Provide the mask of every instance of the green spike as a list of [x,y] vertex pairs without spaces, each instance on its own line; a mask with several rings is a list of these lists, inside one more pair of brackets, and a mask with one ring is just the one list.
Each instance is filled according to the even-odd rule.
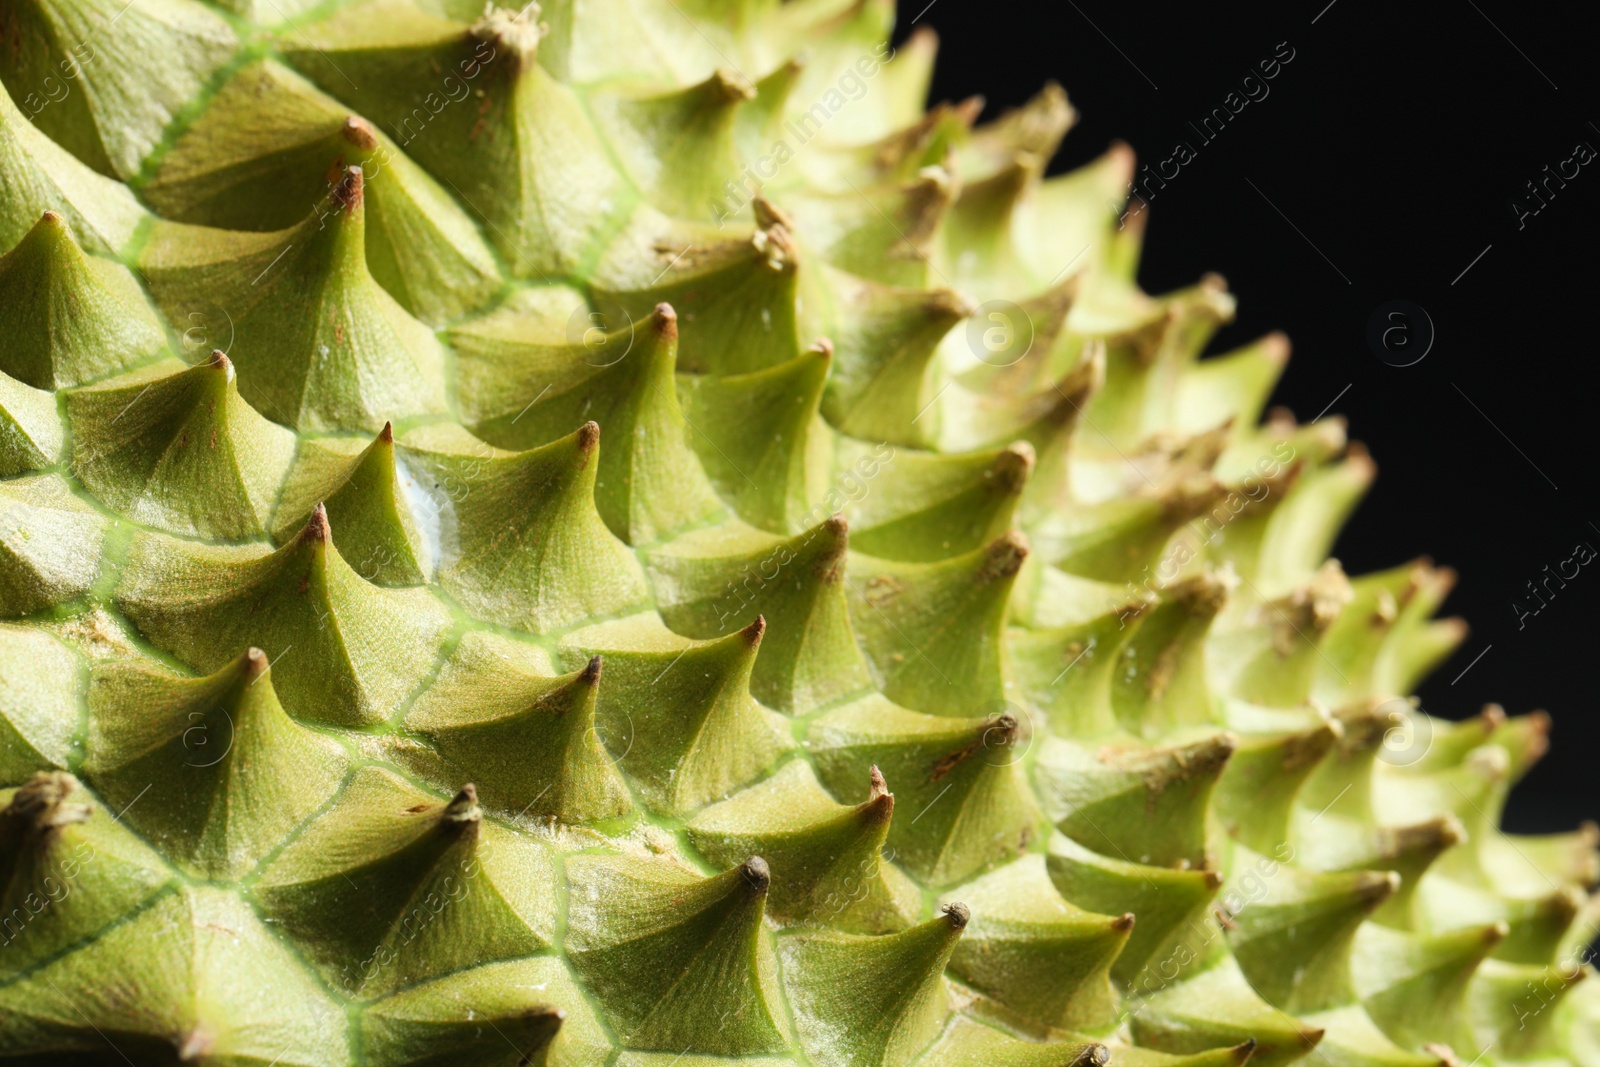
[[443,608],[421,591],[381,589],[362,580],[334,549],[326,512],[320,505],[300,533],[279,549],[205,547],[153,534],[141,534],[135,541],[116,594],[116,602],[145,637],[198,671],[216,671],[232,660],[241,646],[265,649],[275,669],[274,685],[291,714],[305,721],[345,725],[372,723],[388,717],[429,668],[450,621]]
[[1239,349],[1200,361],[1187,369],[1179,379],[1176,402],[1177,428],[1195,433],[1215,425],[1220,418],[1231,418],[1240,425],[1253,425],[1259,418],[1275,385],[1282,374],[1290,353],[1289,340],[1283,333],[1273,332]]
[[89,382],[154,357],[166,349],[166,335],[131,273],[122,265],[84,253],[62,213],[49,209],[0,260],[0,323],[8,342],[0,362],[0,370],[28,385],[50,390]]
[[955,978],[1001,1005],[1002,1017],[1019,1018],[1027,1025],[1077,1032],[1104,1033],[1117,1025],[1117,997],[1109,981],[1110,967],[1127,942],[1136,922],[1132,912],[1113,917],[1084,911],[1063,900],[1049,880],[1044,857],[1033,854],[1006,865],[961,888],[960,895],[971,904],[974,919],[950,959],[949,970]]
[[352,166],[298,226],[269,233],[244,233],[163,222],[154,225],[139,261],[161,308],[176,322],[197,309],[223,308],[240,343],[233,357],[239,364],[241,394],[271,419],[306,430],[358,427],[376,431],[389,418],[442,411],[443,353],[431,331],[411,316],[372,278],[365,252],[365,178],[361,168]]
[[45,391],[35,389],[0,372],[0,478],[8,478],[48,468],[56,462],[63,450],[64,434],[54,397]]
[[253,889],[266,916],[291,935],[332,985],[370,997],[479,963],[534,954],[551,946],[556,924],[555,865],[545,846],[485,823],[471,784],[443,804],[387,771],[368,766],[357,771],[337,801],[269,863]]
[[756,87],[737,69],[722,66],[696,85],[665,93],[622,90],[598,91],[589,96],[589,109],[600,132],[608,143],[622,171],[652,205],[675,217],[705,217],[708,206],[721,202],[723,177],[739,173],[741,161],[734,145],[739,108],[756,96]]
[[1019,205],[1043,175],[1044,159],[1026,148],[1015,147],[997,157],[992,172],[964,182],[959,195],[947,214],[942,232],[942,259],[952,264],[958,285],[1017,291],[1025,285],[1025,271],[1013,238],[1018,225]]
[[973,875],[991,863],[1023,851],[1035,835],[1039,815],[1022,774],[1026,740],[1022,724],[1008,712],[989,718],[955,718],[920,714],[900,708],[875,694],[823,714],[810,722],[807,741],[820,780],[834,796],[848,803],[860,794],[860,783],[868,780],[875,763],[895,785],[903,817],[891,824],[888,842],[900,867],[936,885],[948,885]]
[[1467,1015],[1478,1045],[1496,1049],[1505,1059],[1528,1060],[1550,1055],[1555,1050],[1561,1003],[1592,977],[1592,970],[1567,961],[1555,964],[1517,964],[1488,959],[1479,967],[1469,986]]
[[1415,1053],[1399,1047],[1390,1040],[1359,1005],[1349,1005],[1305,1017],[1307,1024],[1322,1028],[1326,1034],[1317,1047],[1316,1055],[1334,1065],[1380,1065],[1384,1067],[1449,1067],[1459,1061],[1449,1046],[1430,1044],[1423,1053]]
[[207,7],[192,0],[153,0],[130,9],[117,0],[29,0],[8,8],[0,32],[15,44],[0,69],[5,85],[15,96],[50,92],[45,79],[70,71],[78,90],[39,110],[34,120],[38,128],[97,171],[126,180],[137,175],[145,158],[158,146],[168,126],[229,59],[239,42],[226,21]]
[[[740,517],[755,526],[779,533],[796,532],[811,518],[810,505],[826,491],[831,443],[816,411],[832,358],[832,346],[823,342],[790,361],[753,373],[724,376],[684,376],[678,384],[690,441],[716,490]],[[759,433],[749,432],[752,425],[762,427]]]
[[[1014,1064],[1018,1067],[1106,1067],[1112,1055],[1105,1044],[1077,1041],[1041,1043],[1021,1040],[1001,1031],[964,1016],[957,1016],[919,1062],[930,1067],[984,1067],[997,1063]],[[1229,1063],[1218,1067],[1234,1067]]]
[[1426,560],[1382,572],[1366,575],[1351,581],[1353,598],[1319,643],[1325,660],[1313,689],[1313,697],[1328,706],[1346,705],[1369,696],[1389,696],[1391,692],[1375,684],[1378,658],[1404,607],[1437,578],[1437,573]]
[[443,536],[446,546],[439,570],[441,587],[479,617],[507,626],[541,633],[563,628],[588,618],[619,613],[642,605],[647,595],[644,577],[632,553],[606,528],[594,505],[600,430],[593,421],[546,445],[516,454],[492,449],[462,431],[430,426],[401,438],[402,453],[437,497],[447,501]]
[[1186,744],[1157,747],[1110,742],[1095,748],[1052,739],[1043,747],[1033,773],[1043,802],[1058,829],[1081,844],[1105,855],[1125,849],[1140,863],[1163,867],[1200,866],[1205,862],[1206,822],[1211,792],[1235,748],[1236,738],[1224,733]]
[[1064,376],[1088,363],[1101,348],[1084,338],[1064,332],[1080,287],[1079,277],[1071,276],[1014,305],[990,306],[965,327],[958,346],[954,337],[947,340],[945,348],[959,357],[961,385],[986,401],[981,406],[1003,408],[1005,398],[1044,398],[1052,403],[1069,395],[1057,385]]
[[851,621],[881,690],[893,701],[942,715],[979,715],[1004,698],[1001,657],[1001,642],[1010,588],[1029,550],[1024,536],[1009,533],[976,550],[937,563],[903,563],[858,555],[851,558],[846,578],[850,593]]
[[33,773],[67,766],[73,755],[73,734],[77,724],[82,682],[78,661],[61,642],[44,632],[18,626],[0,625],[0,782],[23,782]]
[[[1467,839],[1465,830],[1453,815],[1444,815],[1421,823],[1396,827],[1362,828],[1346,847],[1325,850],[1312,831],[1295,834],[1299,847],[1296,860],[1313,869],[1364,869],[1393,871],[1401,877],[1400,888],[1372,915],[1375,922],[1403,930],[1412,928],[1415,920],[1415,894],[1422,877],[1439,856]],[[1330,811],[1330,825],[1322,832],[1330,838],[1337,834]]]
[[768,901],[768,913],[778,921],[864,933],[881,933],[909,926],[921,902],[913,884],[883,857],[895,801],[880,773],[873,768],[867,800],[855,806],[837,803],[822,789],[807,761],[793,760],[767,780],[701,811],[689,822],[688,836],[698,850],[719,865],[759,850],[775,874]]
[[1112,705],[1124,728],[1138,736],[1149,737],[1177,727],[1206,725],[1214,718],[1204,659],[1204,642],[1211,624],[1230,592],[1227,576],[1202,575],[1162,589],[1160,601],[1144,616],[1138,628],[1120,651],[1112,681]]
[[340,1062],[348,1050],[345,1014],[238,896],[215,887],[193,887],[167,895],[73,951],[50,960],[33,973],[34,979],[0,987],[0,1008],[9,1024],[0,1031],[0,1056],[30,1055],[43,1048],[49,1060],[104,1058],[108,1040],[117,1052],[149,1062],[272,1062],[304,1064]]
[[938,397],[936,355],[939,342],[957,323],[972,313],[973,305],[954,290],[894,287],[823,268],[832,290],[833,307],[819,312],[815,331],[832,339],[836,353],[821,404],[822,414],[840,431],[866,441],[883,441],[918,447],[937,439],[941,410],[934,404]]
[[1210,476],[1198,475],[1140,494],[1077,509],[1070,514],[1054,513],[1051,519],[1033,525],[1030,533],[1039,540],[1041,557],[1071,574],[1111,583],[1169,581],[1186,558],[1179,547],[1163,553],[1175,532],[1213,507],[1226,492]]
[[659,303],[670,303],[684,322],[697,325],[680,340],[677,370],[688,374],[743,375],[767,369],[796,358],[801,348],[796,322],[798,259],[789,218],[760,196],[752,202],[755,224],[752,232],[725,233],[716,226],[675,222],[646,212],[635,218],[603,254],[590,282],[597,306],[607,322],[643,321]]
[[[728,18],[710,18],[691,23],[699,32],[685,32],[684,16],[624,0],[585,0],[581,3],[562,0],[540,8],[547,30],[540,46],[540,62],[554,78],[579,85],[621,78],[659,85],[689,85],[728,61],[718,49],[739,50],[739,45],[728,31]],[[675,48],[661,48],[663,30],[670,30]]]
[[[1119,222],[1135,164],[1134,152],[1124,141],[1113,141],[1104,153],[1083,167],[1045,178],[1032,193],[1032,214],[1035,224],[1018,235],[1019,248],[1039,276],[1052,278],[1066,269],[1090,282],[1115,282],[1097,277],[1105,259],[1116,259],[1117,228],[1138,230],[1145,215],[1139,213]],[[1079,256],[1062,268],[1062,253]]]
[[1241,1067],[1252,1058],[1258,1043],[1252,1038],[1234,1046],[1217,1048],[1190,1054],[1174,1054],[1159,1052],[1132,1045],[1114,1044],[1107,1046],[1111,1056],[1124,1067]]
[[586,314],[575,337],[570,309],[531,289],[526,305],[513,303],[452,333],[464,419],[478,436],[501,448],[528,448],[557,439],[583,420],[604,421],[617,445],[603,450],[596,479],[596,506],[612,532],[632,545],[647,543],[712,517],[722,510],[689,446],[690,430],[673,377],[678,343],[678,316],[669,304],[658,305],[647,319],[627,323],[608,333],[593,325],[599,313]]
[[632,808],[625,785],[600,743],[595,728],[596,693],[601,684],[601,659],[597,656],[576,673],[559,677],[530,672],[509,643],[484,633],[468,634],[446,662],[437,681],[413,704],[404,725],[433,744],[444,764],[434,776],[448,781],[471,777],[489,808],[516,816],[552,817],[568,824],[617,818]]
[[273,503],[295,452],[295,435],[259,416],[238,394],[233,363],[220,350],[193,368],[171,360],[66,394],[65,415],[73,435],[72,462],[75,475],[107,505],[143,524],[183,535],[238,539],[263,535]]
[[1234,634],[1218,635],[1213,661],[1229,664],[1218,671],[1216,685],[1236,698],[1261,706],[1288,708],[1301,706],[1310,696],[1317,672],[1326,667],[1318,644],[1354,595],[1339,565],[1331,560],[1318,569],[1314,578],[1288,595],[1247,608],[1246,625]]
[[[1365,918],[1398,890],[1400,877],[1392,871],[1317,873],[1274,865],[1272,861],[1241,848],[1235,849],[1234,867],[1248,872],[1224,885],[1221,898],[1229,914],[1229,942],[1242,970],[1265,1000],[1290,1012],[1313,1012],[1348,1002],[1351,993],[1348,963],[1350,941]],[[1261,868],[1277,871],[1268,878]]]
[[766,772],[793,745],[786,722],[751,698],[750,681],[767,626],[761,616],[738,633],[702,644],[673,635],[648,614],[582,629],[564,638],[564,657],[571,666],[586,655],[605,659],[606,683],[601,689],[595,720],[608,747],[623,764],[630,779],[655,810],[680,816],[723,797]]
[[546,1067],[597,1067],[611,1051],[609,1042],[575,982],[558,960],[545,957],[487,964],[412,987],[371,1004],[362,1012],[361,1033],[369,1061],[377,1067],[437,1067],[466,1062],[493,1067],[522,1067],[525,1063]]
[[[380,0],[367,0],[338,10],[281,38],[279,48],[286,61],[323,89],[345,101],[387,133],[485,221],[488,237],[513,270],[525,275],[566,274],[615,218],[624,202],[621,178],[603,161],[604,151],[575,92],[553,79],[536,58],[543,32],[533,8],[515,11],[489,6],[471,26]],[[369,38],[375,19],[383,25],[383,42],[374,48]]]
[[[790,105],[799,79],[808,63],[808,56],[796,53],[753,81],[754,96],[738,107],[734,115],[734,134],[739,160],[757,160],[771,153],[769,166],[777,163],[781,152],[775,150],[777,143],[785,141],[783,120]],[[740,171],[747,182],[749,171]],[[725,185],[718,191],[727,191]]]
[[795,1013],[798,1043],[812,1061],[824,1067],[904,1067],[937,1036],[951,1010],[942,972],[971,916],[964,903],[946,904],[941,915],[925,923],[897,933],[871,937],[831,932],[797,933],[779,942],[789,1003]]
[[99,792],[165,854],[218,879],[240,877],[276,848],[287,834],[333,797],[343,779],[349,758],[338,744],[293,722],[278,703],[264,652],[253,647],[208,677],[182,678],[134,660],[108,664],[94,670],[88,692],[89,724],[84,771]]
[[160,857],[118,822],[114,814],[94,801],[71,774],[56,771],[37,773],[15,789],[0,792],[0,975],[8,979],[42,962],[144,905],[172,881]]
[[[126,187],[91,170],[32,124],[15,103],[9,91],[0,91],[0,183],[7,191],[0,220],[0,248],[13,249],[36,226],[43,211],[54,211],[63,217],[85,246],[97,252],[120,253],[127,248],[146,213]],[[30,109],[39,105],[25,96],[24,101]]]
[[1217,938],[1206,911],[1224,878],[1210,866],[1155,867],[1130,859],[1125,849],[1113,848],[1113,856],[1102,855],[1058,833],[1050,837],[1046,862],[1048,873],[1058,892],[1077,906],[1109,915],[1124,907],[1138,919],[1125,948],[1112,964],[1114,978],[1141,992],[1159,988],[1195,963],[1214,956]]
[[1569,928],[1580,913],[1587,895],[1583,889],[1573,885],[1547,886],[1538,895],[1520,896],[1502,895],[1440,875],[1423,881],[1418,893],[1418,908],[1430,920],[1428,926],[1504,924],[1508,933],[1496,948],[1495,957],[1509,962],[1532,965],[1547,963],[1556,956]]
[[97,512],[74,494],[59,475],[43,474],[0,483],[0,617],[20,617],[84,594],[96,580],[101,568],[100,556],[109,523]]
[[926,286],[929,273],[927,259],[941,220],[957,193],[953,177],[940,166],[928,166],[907,181],[828,195],[798,195],[784,199],[806,244],[837,269],[886,285],[912,287]]
[[[939,103],[918,115],[909,116],[907,121],[888,126],[857,142],[819,143],[817,154],[804,153],[799,160],[809,186],[830,192],[848,191],[850,182],[865,178],[870,184],[912,180],[924,167],[948,163],[954,143],[967,136],[983,104],[983,97],[971,97],[958,104]],[[791,101],[799,90],[791,90]]]
[[1258,852],[1272,854],[1289,841],[1295,800],[1307,779],[1336,742],[1339,728],[1313,714],[1293,712],[1264,723],[1259,715],[1232,716],[1229,725],[1236,730],[1237,746],[1213,793],[1216,814],[1227,833]]
[[[346,167],[360,167],[366,180],[365,252],[371,275],[410,313],[427,322],[441,322],[484,304],[501,286],[493,254],[475,226],[447,189],[421,169],[384,133],[274,60],[248,63],[229,79],[198,118],[159,160],[159,166],[141,192],[164,219],[228,229],[273,231],[293,227],[343,179]],[[270,129],[263,130],[255,118],[265,109],[274,116]]]
[[1331,549],[1334,536],[1364,495],[1376,475],[1376,467],[1363,445],[1353,443],[1342,461],[1305,474],[1273,512],[1263,540],[1256,584],[1269,597],[1287,591],[1311,576]]
[[837,515],[793,537],[782,539],[738,525],[710,527],[687,535],[646,555],[646,566],[662,617],[672,630],[697,639],[721,638],[750,625],[758,616],[766,619],[770,631],[752,674],[751,693],[762,702],[781,711],[804,711],[864,690],[870,682],[849,627],[843,584],[847,525]]
[[566,939],[568,955],[626,1044],[634,1048],[728,1056],[780,1052],[787,1046],[786,1022],[779,1008],[776,964],[761,922],[771,874],[764,860],[756,856],[716,877],[698,877],[671,863],[610,856],[580,856],[568,861],[571,900]]
[[1118,724],[1111,706],[1111,687],[1120,647],[1132,636],[1148,603],[1134,600],[1086,623],[1057,628],[1031,630],[1013,629],[1007,631],[1007,644],[1014,680],[1026,705],[1042,712],[1054,732],[1063,736],[1092,739],[1118,731]]
[[[894,453],[895,478],[862,493],[845,511],[853,532],[853,547],[862,553],[884,559],[929,563],[970,552],[1007,532],[1035,461],[1032,447],[1021,441],[1001,450],[952,455],[924,452],[901,451]],[[848,471],[869,460],[876,450],[865,443],[840,439],[837,466]]]
[[[362,578],[383,585],[418,585],[431,579],[434,568],[433,553],[415,511],[415,484],[398,463],[391,424],[387,424],[364,449],[359,439],[335,438],[303,442],[282,489],[272,522],[272,534],[281,544],[296,535],[320,502],[326,508],[338,550]],[[423,518],[432,517],[424,507]]]
[[1443,1042],[1462,1052],[1474,1046],[1464,1010],[1468,985],[1475,971],[1509,932],[1504,925],[1466,927],[1433,936],[1408,935],[1370,924],[1363,927],[1354,940],[1350,962],[1353,984],[1361,1003],[1390,1039],[1407,1048],[1418,1051],[1431,1042]]
[[1255,1067],[1283,1067],[1317,1049],[1326,1031],[1303,1023],[1262,1001],[1233,962],[1226,960],[1191,979],[1167,987],[1137,1002],[1130,1011],[1130,1028],[1136,1044],[1163,1052],[1190,1055],[1252,1041],[1256,1044],[1249,1061]]
[[1063,137],[1076,120],[1077,115],[1060,85],[1052,81],[1021,106],[1009,109],[997,118],[978,127],[961,150],[962,173],[981,175],[1005,168],[1018,151],[1029,152],[1046,159],[1053,156]]

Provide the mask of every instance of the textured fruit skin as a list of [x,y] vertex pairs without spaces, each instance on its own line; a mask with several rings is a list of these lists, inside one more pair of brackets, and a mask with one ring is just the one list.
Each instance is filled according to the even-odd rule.
[[840,1067],[1273,1065],[1600,1064],[1600,987],[1588,982],[1597,832],[1513,839],[1495,825],[1508,790],[1546,748],[1545,715],[1434,721],[1405,697],[1466,631],[1434,616],[1454,577],[1425,561],[1350,580],[1327,552],[1375,470],[1340,422],[1261,412],[1289,352],[1281,335],[1201,360],[1234,305],[1219,277],[1155,298],[1134,283],[1145,212],[1123,210],[1135,169],[1125,145],[1058,179],[1042,171],[1075,116],[1059,88],[982,126],[979,101],[923,109],[935,41],[923,31],[892,53],[881,0],[560,1],[515,11],[457,1],[7,0],[0,14],[0,750],[0,1062],[704,1067],[733,1060]]

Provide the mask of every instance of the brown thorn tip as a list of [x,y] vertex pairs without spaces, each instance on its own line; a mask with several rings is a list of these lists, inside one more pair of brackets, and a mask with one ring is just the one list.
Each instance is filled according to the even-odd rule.
[[946,905],[943,910],[943,914],[948,917],[951,925],[957,931],[963,930],[970,920],[970,910],[964,903],[953,902]]
[[1257,1047],[1257,1040],[1249,1037],[1246,1041],[1232,1049],[1238,1063],[1242,1065],[1252,1057]]
[[1443,1067],[1462,1067],[1461,1061],[1451,1047],[1446,1044],[1434,1042],[1422,1045],[1424,1051],[1438,1058]]
[[383,442],[388,444],[392,444],[394,440],[392,422],[386,421],[378,435],[378,439]]
[[362,205],[364,194],[364,172],[360,166],[349,166],[331,197],[342,208],[354,208]]
[[205,365],[217,369],[227,370],[231,368],[231,362],[225,353],[220,350],[213,350],[207,360]]
[[848,520],[841,514],[836,514],[829,517],[823,524],[824,530],[833,537],[842,539],[848,536]]
[[370,150],[376,147],[378,143],[376,132],[369,122],[357,115],[350,115],[346,119],[341,129],[341,134],[346,141],[363,150]]
[[820,337],[816,339],[808,350],[809,352],[820,356],[825,360],[830,360],[833,358],[835,349],[833,343],[827,337]]
[[312,541],[326,543],[331,538],[331,530],[324,502],[319,502],[315,507],[309,518],[301,536],[303,541]]
[[1093,1043],[1085,1047],[1081,1062],[1096,1067],[1105,1067],[1111,1060],[1110,1050],[1105,1044]]
[[749,885],[759,892],[765,892],[770,885],[771,875],[769,865],[765,859],[759,856],[752,856],[745,861],[741,868],[742,874]]
[[1013,529],[997,539],[989,545],[990,563],[986,569],[991,576],[991,580],[1009,578],[1018,572],[1030,553],[1030,546],[1026,535]]
[[869,769],[869,800],[875,800],[883,796],[890,795],[885,778],[878,766],[874,764]]
[[753,647],[759,646],[764,635],[767,625],[764,615],[758,615],[756,619],[741,631],[746,641]]
[[443,815],[444,821],[460,824],[480,822],[482,813],[478,803],[478,793],[475,785],[469,782],[465,784],[445,808]]
[[180,1062],[187,1063],[198,1061],[209,1056],[214,1047],[214,1039],[210,1033],[197,1026],[186,1034],[175,1051]]
[[718,68],[712,76],[718,90],[727,103],[737,103],[752,99],[756,96],[756,88],[742,73],[732,68]]
[[591,420],[582,425],[577,432],[577,443],[580,450],[584,452],[590,452],[598,445],[600,434],[600,428],[597,422]]
[[1121,932],[1129,931],[1133,929],[1136,921],[1136,916],[1131,912],[1126,912],[1121,915],[1116,917],[1110,922],[1111,929]]
[[250,646],[244,654],[244,663],[245,673],[253,679],[265,673],[270,665],[268,658],[260,648]]
[[657,331],[663,338],[669,341],[675,340],[678,336],[678,315],[670,303],[662,302],[656,305],[653,316]]
[[49,221],[53,223],[59,223],[63,221],[63,217],[58,211],[46,209],[42,214],[41,221]]
[[579,681],[585,684],[592,685],[597,684],[601,677],[602,671],[602,657],[596,654],[587,663],[580,674]]

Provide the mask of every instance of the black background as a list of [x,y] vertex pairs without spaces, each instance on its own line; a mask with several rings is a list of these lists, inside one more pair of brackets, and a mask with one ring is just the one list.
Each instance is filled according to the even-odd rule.
[[[1066,0],[1048,5],[915,0],[901,4],[897,42],[915,25],[932,25],[942,39],[933,100],[986,96],[985,119],[1024,101],[1051,78],[1063,84],[1080,116],[1051,172],[1088,162],[1121,138],[1152,164],[1185,139],[1200,151],[1152,202],[1140,282],[1148,292],[1166,291],[1218,270],[1240,299],[1239,316],[1211,346],[1221,352],[1276,328],[1289,333],[1295,352],[1274,399],[1308,421],[1331,403],[1379,461],[1379,479],[1336,546],[1336,553],[1352,575],[1426,555],[1461,572],[1445,611],[1466,617],[1473,633],[1421,689],[1422,706],[1434,714],[1461,719],[1493,700],[1513,714],[1546,707],[1557,720],[1551,752],[1515,792],[1505,821],[1512,830],[1555,831],[1600,815],[1596,679],[1600,558],[1520,627],[1512,605],[1581,541],[1600,549],[1600,510],[1593,499],[1600,308],[1594,253],[1600,214],[1600,157],[1520,225],[1509,203],[1583,141],[1600,152],[1596,21],[1584,21],[1579,4],[1519,5],[1500,0],[1413,3],[1341,0],[1252,6]],[[1403,369],[1381,362],[1365,341],[1373,309],[1397,297],[1426,308],[1437,334],[1427,358]],[[1281,43],[1295,50],[1294,60],[1208,145],[1190,129]]]

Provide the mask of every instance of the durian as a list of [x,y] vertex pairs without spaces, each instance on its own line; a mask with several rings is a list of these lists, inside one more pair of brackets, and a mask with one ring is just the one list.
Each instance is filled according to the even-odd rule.
[[924,109],[936,40],[923,29],[892,50],[887,0],[553,0],[516,9],[449,0],[10,0],[0,6],[0,887],[0,1063],[620,1067],[1229,1067],[1600,1064],[1600,983],[1590,982],[1598,831],[1513,838],[1496,825],[1508,791],[1546,749],[1545,715],[1431,719],[1409,696],[1466,632],[1436,613],[1455,575],[1424,560],[1352,579],[1327,554],[1376,469],[1336,416],[1304,425],[1265,405],[1289,353],[1281,335],[1201,358],[1234,303],[1220,277],[1156,297],[1135,282],[1145,213],[1121,210],[1135,165],[1125,145],[1060,178],[1043,173],[1076,113],[1058,86],[987,123],[976,100]]

